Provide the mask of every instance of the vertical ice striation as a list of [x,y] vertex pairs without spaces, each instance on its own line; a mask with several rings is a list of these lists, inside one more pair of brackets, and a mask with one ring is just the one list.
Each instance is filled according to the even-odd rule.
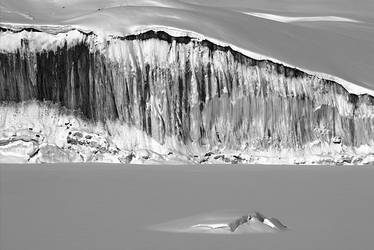
[[207,40],[198,40],[188,37],[173,37],[164,32],[150,31],[142,34],[108,39],[103,42],[93,34],[87,34],[71,43],[67,41],[55,45],[53,49],[41,49],[29,45],[36,43],[31,36],[20,39],[17,48],[0,50],[0,101],[5,102],[19,102],[29,100],[52,101],[70,109],[81,111],[84,116],[94,121],[118,120],[123,123],[142,130],[162,144],[169,138],[174,138],[185,145],[194,145],[208,149],[215,147],[236,150],[244,147],[261,150],[300,149],[313,142],[342,143],[348,146],[372,145],[374,137],[374,100],[372,96],[350,94],[338,83],[320,78],[267,60],[253,60],[227,47],[218,46]]

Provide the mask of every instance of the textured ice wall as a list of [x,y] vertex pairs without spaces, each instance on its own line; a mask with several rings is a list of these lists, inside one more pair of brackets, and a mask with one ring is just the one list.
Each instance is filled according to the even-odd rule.
[[340,85],[332,81],[322,79],[288,67],[265,60],[258,61],[244,56],[228,47],[218,46],[206,40],[195,40],[188,37],[173,37],[163,32],[151,32],[120,38],[114,38],[103,41],[91,34],[82,34],[82,38],[69,40],[44,49],[34,45],[37,41],[32,36],[19,38],[18,45],[11,49],[3,49],[0,53],[0,101],[17,102],[34,99],[39,100],[49,100],[61,104],[69,109],[80,110],[86,117],[95,121],[118,120],[142,130],[162,144],[168,138],[172,137],[185,144],[228,149],[251,148],[263,150],[268,149],[299,149],[312,142],[338,143],[341,136],[343,145],[354,146],[373,144],[374,134],[374,100],[372,96],[350,94]]

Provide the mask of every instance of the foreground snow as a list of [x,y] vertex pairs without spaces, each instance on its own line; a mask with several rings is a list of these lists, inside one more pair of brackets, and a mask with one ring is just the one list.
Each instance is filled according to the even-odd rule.
[[[175,120],[160,112],[159,99],[152,97],[145,107],[149,120],[139,119],[146,117],[134,112],[138,127],[133,129],[117,121],[95,125],[82,121],[77,125],[72,125],[70,121],[78,117],[60,117],[60,127],[66,126],[65,132],[49,121],[38,130],[32,125],[19,126],[15,128],[4,127],[1,154],[1,161],[31,162],[95,161],[135,163],[140,154],[142,159],[167,161],[174,157],[184,162],[205,163],[225,162],[230,163],[267,163],[298,164],[311,163],[357,164],[371,162],[373,149],[370,135],[373,112],[369,95],[374,96],[372,86],[361,80],[373,65],[365,56],[371,56],[371,43],[367,43],[365,33],[360,39],[366,42],[357,48],[370,49],[361,55],[359,65],[350,54],[351,62],[338,57],[353,52],[345,49],[343,53],[319,53],[330,47],[329,42],[334,41],[334,48],[344,48],[348,38],[330,34],[323,47],[315,47],[315,42],[322,41],[311,36],[300,44],[300,38],[306,38],[308,29],[304,24],[309,21],[313,23],[330,21],[339,22],[351,20],[349,25],[356,25],[359,30],[372,26],[365,16],[357,16],[353,19],[335,14],[308,18],[242,10],[239,14],[237,7],[216,7],[173,1],[130,1],[125,4],[115,0],[95,10],[99,2],[73,1],[76,8],[74,14],[66,11],[71,6],[69,1],[57,4],[49,2],[44,6],[34,5],[43,8],[58,7],[54,16],[37,11],[33,14],[24,14],[21,7],[6,1],[0,6],[6,13],[0,38],[0,51],[12,60],[18,60],[13,55],[20,52],[25,55],[26,74],[12,71],[12,63],[5,63],[10,76],[19,74],[27,80],[19,83],[20,89],[14,88],[12,79],[6,76],[5,90],[11,94],[3,100],[20,101],[36,98],[33,91],[26,91],[34,88],[36,80],[36,54],[69,49],[83,43],[88,53],[97,52],[105,54],[106,63],[116,63],[119,69],[125,66],[124,76],[131,76],[139,67],[146,71],[144,64],[161,70],[161,75],[145,74],[159,85],[169,79],[164,74],[165,64],[176,65],[186,65],[181,60],[199,62],[191,65],[201,67],[203,73],[196,71],[191,80],[192,92],[185,91],[187,97],[191,97],[191,108],[198,109],[199,96],[208,104],[201,116],[205,119],[198,123],[199,118],[193,117],[191,131],[187,125],[187,134],[180,134],[184,138],[178,141],[170,136],[178,133],[166,133],[170,137],[164,138],[162,120],[170,121],[179,133],[182,118],[177,115]],[[238,82],[245,78],[243,86],[255,89],[274,87],[275,93],[287,98],[296,99],[305,110],[293,108],[295,124],[287,123],[285,131],[290,127],[295,127],[295,133],[309,138],[307,144],[303,143],[303,154],[285,147],[278,150],[264,150],[260,152],[243,143],[241,150],[232,151],[227,147],[197,147],[193,145],[179,145],[186,137],[193,136],[193,142],[199,141],[199,133],[204,135],[204,126],[221,143],[222,136],[227,138],[223,124],[227,123],[227,117],[213,110],[205,93],[211,91],[211,86],[205,87],[204,71],[223,68],[222,72],[210,74],[207,81],[211,84],[211,76],[218,81],[212,83],[213,88],[218,87],[218,101],[224,103],[226,99],[219,96],[227,94],[228,89],[224,87],[221,94],[219,87],[224,80],[230,86],[232,81],[226,77],[225,69],[239,73]],[[290,106],[286,101],[260,99],[267,105],[257,103],[249,112],[251,120],[252,114],[261,113],[258,109],[272,103],[269,117],[264,113],[264,123],[273,122],[274,126],[267,127],[256,117],[257,124],[262,130],[250,135],[237,116],[233,117],[233,127],[237,127],[238,137],[262,137],[287,143],[288,139],[279,130],[280,120],[274,118],[280,113],[284,116]],[[112,115],[128,122],[127,113],[133,115],[130,111],[139,109],[138,104],[143,102],[143,97],[135,101],[129,112],[121,112],[130,106],[123,99],[122,93],[129,93],[123,86],[116,86],[112,98],[116,106],[109,101],[102,106],[91,103],[97,112],[91,113],[74,94],[75,88],[80,88],[78,83],[64,102],[69,108],[85,109],[86,115],[103,121]],[[143,34],[149,30],[167,32],[162,36],[174,36],[181,41],[181,45],[157,40],[124,41],[126,35]],[[237,67],[234,55],[238,55],[237,51],[259,62],[265,59],[265,66],[251,67],[250,62],[244,64],[249,70],[241,75],[242,65],[235,71],[231,66]],[[225,108],[232,107],[236,110],[249,106],[242,95],[247,89],[239,89],[238,93]],[[327,131],[317,118],[319,114],[328,119],[332,116],[333,132]],[[70,74],[70,85],[74,86],[74,79],[85,78],[78,67],[78,73],[59,74],[57,79]],[[218,46],[226,50],[230,60],[226,61],[226,54],[217,52],[210,58],[209,46]],[[179,76],[179,72],[194,72],[183,67],[175,68],[172,77]],[[15,24],[26,15],[34,20],[28,24]],[[342,140],[353,144],[358,137],[358,147],[350,148],[343,146]],[[304,111],[308,115],[317,114],[307,121],[308,130],[304,130]],[[45,81],[55,83],[57,77],[46,72]],[[264,22],[264,17],[292,24]],[[219,121],[213,130],[209,125],[209,118]],[[138,129],[146,126],[153,139]],[[316,128],[308,123],[315,118],[319,121]],[[316,136],[322,129],[321,136],[329,136],[327,141]],[[343,77],[338,74],[341,69],[350,73]],[[335,114],[338,114],[338,133],[335,124]],[[9,119],[9,115],[5,119],[14,123],[21,118]],[[312,98],[310,106],[301,100]],[[108,94],[104,88],[101,94],[98,99]],[[139,80],[136,76],[128,80],[131,86],[133,80]],[[97,73],[97,83],[104,79]],[[50,99],[50,92],[47,98],[38,96],[39,100]],[[332,64],[334,69],[333,75],[328,71]],[[216,22],[218,17],[223,18],[226,22]],[[338,82],[325,84],[324,79]],[[316,61],[321,70],[314,70]],[[199,49],[205,50],[205,57],[200,53]],[[115,68],[109,75],[118,74]],[[351,73],[359,68],[360,74]],[[303,64],[303,59],[307,60],[307,68]],[[71,65],[74,69],[75,62],[73,57]],[[190,41],[186,47],[183,39]],[[90,72],[91,68],[87,67],[83,71]],[[352,96],[348,93],[358,94],[363,96]],[[186,97],[182,93],[178,101]],[[145,155],[136,151],[148,151]],[[201,94],[194,90],[204,89]],[[33,33],[33,28],[42,31]],[[37,88],[46,88],[40,83]],[[25,7],[31,3],[25,0]],[[42,61],[49,61],[47,55]],[[288,67],[285,74],[283,65]],[[196,55],[189,59],[186,55]],[[185,82],[190,82],[185,74]],[[30,83],[31,87],[21,87]],[[81,63],[86,66],[85,58]],[[287,46],[293,49],[287,52]],[[206,64],[214,66],[204,68]],[[260,68],[264,76],[260,77]],[[294,76],[301,73],[303,77]],[[118,84],[118,78],[113,83]]]
[[[92,250],[113,249],[150,249],[154,250],[177,249],[181,250],[204,249],[225,250],[229,249],[246,250],[250,249],[263,250],[314,250],[318,249],[331,250],[372,250],[374,245],[373,232],[374,219],[373,212],[374,167],[342,167],[307,166],[300,168],[284,166],[150,166],[125,167],[111,164],[7,165],[1,164],[0,169],[0,249],[35,250],[47,250],[88,249]],[[195,233],[174,233],[149,230],[150,226],[187,217],[192,225],[207,223],[207,219],[215,220],[224,216],[230,219],[254,210],[260,211],[265,215],[277,217],[290,229],[282,233],[217,234]]]

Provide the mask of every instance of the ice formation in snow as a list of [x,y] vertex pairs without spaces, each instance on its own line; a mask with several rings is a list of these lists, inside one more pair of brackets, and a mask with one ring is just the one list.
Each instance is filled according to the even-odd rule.
[[[24,159],[42,159],[53,151],[55,161],[89,161],[114,159],[126,162],[136,162],[136,150],[152,150],[152,155],[143,159],[151,159],[155,156],[165,160],[176,154],[191,162],[215,162],[246,163],[250,162],[295,163],[360,163],[373,151],[374,127],[374,99],[371,95],[350,93],[339,83],[267,60],[256,60],[240,53],[227,46],[218,45],[208,40],[195,39],[187,36],[175,37],[163,31],[153,31],[122,37],[103,37],[75,30],[54,34],[30,30],[18,30],[2,29],[0,37],[0,99],[3,103],[0,120],[3,131],[12,131],[2,137],[0,152],[8,155],[15,143],[21,143]],[[37,139],[17,140],[19,131],[27,130],[27,138],[33,136],[34,128],[27,125],[16,128],[13,120],[27,115],[31,116],[29,105],[48,114],[50,105],[44,102],[55,103],[56,115],[48,118],[41,132],[46,139],[42,142]],[[82,125],[76,125],[72,130],[67,123],[63,108],[75,112],[74,119],[79,119],[90,129],[82,129]],[[130,143],[135,134],[139,136],[136,143]],[[59,144],[54,140],[63,133]],[[64,132],[53,132],[60,126]],[[21,113],[11,113],[12,109],[20,110]],[[54,118],[60,121],[59,125],[53,123]],[[14,103],[24,103],[21,108]]]
[[231,215],[232,212],[225,211],[218,213],[217,212],[204,215],[200,215],[179,219],[149,227],[151,230],[183,233],[197,233],[220,234],[236,234],[259,233],[273,233],[286,231],[287,227],[281,223],[278,219],[271,217],[266,217],[258,212],[254,212],[241,216]]

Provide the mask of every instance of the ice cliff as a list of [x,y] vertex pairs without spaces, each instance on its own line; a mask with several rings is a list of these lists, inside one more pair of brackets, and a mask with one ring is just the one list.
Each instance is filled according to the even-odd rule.
[[[25,105],[33,105],[46,110],[54,103],[57,116],[62,117],[69,111],[74,111],[74,118],[91,127],[84,129],[78,124],[73,132],[63,121],[49,126],[63,126],[61,142],[56,143],[50,138],[45,140],[44,145],[52,145],[62,152],[73,142],[81,147],[85,145],[76,138],[72,141],[72,135],[84,130],[94,133],[94,127],[100,126],[106,141],[104,151],[100,145],[95,154],[99,152],[115,155],[124,150],[134,155],[129,161],[136,157],[135,150],[147,148],[152,140],[152,150],[164,156],[163,160],[174,151],[192,162],[211,162],[215,161],[232,162],[321,163],[362,163],[374,150],[374,97],[350,93],[339,83],[267,60],[257,60],[244,55],[228,46],[221,46],[207,40],[184,36],[172,36],[162,31],[149,31],[139,34],[120,37],[105,37],[76,30],[53,34],[28,29],[14,30],[3,28],[0,34],[0,100],[2,104],[0,116],[0,125],[4,131],[12,130],[14,135],[21,129],[11,120],[18,114],[5,111],[13,108],[19,110],[19,116],[25,116]],[[8,147],[15,140],[4,134],[0,147]],[[130,144],[125,142],[134,137],[134,131],[144,138]],[[78,151],[84,156],[75,159],[86,160],[93,159]],[[29,154],[31,160],[39,146]],[[56,138],[56,132],[45,136]],[[35,140],[33,144],[42,145]]]

